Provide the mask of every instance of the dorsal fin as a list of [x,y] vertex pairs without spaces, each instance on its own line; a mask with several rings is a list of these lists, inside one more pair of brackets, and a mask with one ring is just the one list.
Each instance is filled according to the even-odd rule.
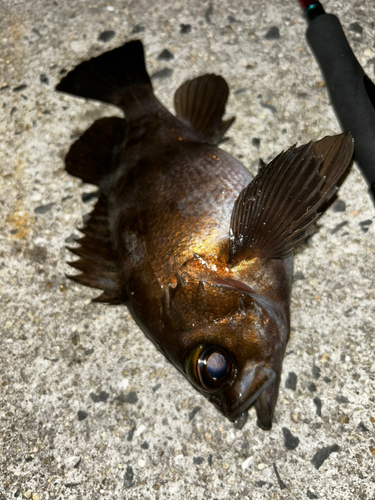
[[220,76],[212,74],[207,74],[187,81],[177,89],[174,97],[174,101],[177,117],[188,126],[203,140],[215,144],[217,144],[223,140],[223,136],[233,122],[235,117],[222,122],[222,117],[225,111],[225,107],[229,92],[228,86],[225,80]]
[[250,184],[241,192],[236,201],[232,213],[230,235],[229,265],[232,267],[242,260],[256,257],[267,258],[281,258],[293,249],[296,244],[307,236],[306,230],[318,217],[325,203],[335,194],[338,181],[350,163],[353,152],[353,141],[350,133],[346,132],[337,136],[327,137],[316,143],[311,142],[298,148],[294,146],[279,155],[260,171]]
[[68,173],[79,178],[88,183],[99,185],[100,181],[105,174],[109,173],[118,148],[125,136],[127,127],[126,120],[117,117],[101,118],[96,121],[74,142],[66,156],[65,161],[65,167]]
[[81,245],[76,248],[69,248],[70,251],[81,258],[76,261],[67,263],[83,273],[67,277],[86,286],[103,290],[102,294],[93,301],[114,304],[124,303],[126,298],[119,281],[117,266],[117,256],[111,244],[108,221],[108,208],[107,201],[104,195],[101,193],[92,213],[86,227],[80,230],[86,235],[77,241]]

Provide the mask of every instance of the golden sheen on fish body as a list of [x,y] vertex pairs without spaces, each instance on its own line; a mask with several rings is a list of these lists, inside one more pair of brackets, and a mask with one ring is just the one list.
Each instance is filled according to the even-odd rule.
[[228,86],[222,77],[210,74],[185,82],[175,93],[175,117],[155,97],[145,66],[143,48],[141,41],[131,41],[120,47],[80,64],[62,79],[56,90],[117,105],[124,112],[125,118],[111,117],[98,120],[72,145],[66,157],[66,170],[72,175],[100,187],[100,195],[77,247],[70,250],[81,258],[71,264],[82,273],[71,278],[78,282],[104,291],[95,301],[113,304],[126,304],[138,325],[157,347],[218,410],[240,428],[245,424],[249,407],[255,406],[258,426],[270,430],[278,392],[284,354],[290,331],[290,297],[292,277],[293,247],[306,236],[306,230],[317,218],[329,199],[336,193],[336,185],[351,161],[353,150],[352,138],[348,132],[298,147],[293,146],[263,167],[255,178],[232,156],[217,147],[233,120],[222,121],[228,94]]

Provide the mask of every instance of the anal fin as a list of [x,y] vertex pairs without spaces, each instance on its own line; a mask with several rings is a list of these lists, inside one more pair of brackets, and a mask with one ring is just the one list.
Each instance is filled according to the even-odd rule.
[[108,220],[108,208],[107,201],[104,195],[101,193],[87,224],[82,230],[86,235],[77,241],[81,245],[76,248],[68,248],[73,254],[80,256],[79,260],[67,263],[82,273],[68,277],[72,280],[89,287],[101,289],[103,292],[100,296],[94,299],[94,302],[103,302],[113,304],[120,304],[125,302],[126,297],[120,284],[117,267],[117,255],[111,244]]
[[95,121],[80,137],[71,147],[65,158],[65,168],[68,173],[83,180],[85,182],[98,185],[103,177],[110,172],[113,165],[113,161],[117,152],[118,147],[124,139],[127,128],[127,123],[125,119],[114,117],[107,117]]

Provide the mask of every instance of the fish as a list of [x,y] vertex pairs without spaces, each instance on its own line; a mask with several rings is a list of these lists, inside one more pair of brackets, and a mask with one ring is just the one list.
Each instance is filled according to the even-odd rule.
[[293,248],[307,236],[308,232],[337,191],[337,185],[351,163],[354,142],[349,131],[299,146],[294,145],[279,154],[254,176],[235,158],[218,147],[235,118],[223,119],[229,91],[226,81],[220,75],[208,74],[188,80],[177,89],[174,96],[175,115],[169,112],[154,94],[151,81],[146,69],[143,46],[141,40],[132,40],[119,47],[82,62],[68,73],[56,87],[57,91],[114,105],[121,109],[125,117],[112,116],[98,119],[72,144],[65,158],[65,168],[68,173],[98,187],[99,195],[89,220],[81,230],[83,235],[71,250],[79,259],[69,263],[81,274],[70,276],[77,283],[103,291],[93,302],[126,305],[138,326],[179,372],[227,418],[240,429],[245,425],[250,407],[255,407],[258,427],[266,430],[271,428],[278,395],[283,360],[290,331],[290,302],[293,268]]

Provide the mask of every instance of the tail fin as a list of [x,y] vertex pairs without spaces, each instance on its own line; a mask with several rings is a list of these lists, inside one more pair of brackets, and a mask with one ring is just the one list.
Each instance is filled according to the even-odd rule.
[[143,87],[143,94],[153,95],[151,82],[146,70],[145,66],[143,46],[140,40],[131,41],[118,48],[114,49],[80,64],[66,75],[57,86],[56,90],[77,96],[85,98],[97,100],[117,105],[123,108],[124,94],[126,88],[131,93],[139,94],[135,86],[139,86]]

